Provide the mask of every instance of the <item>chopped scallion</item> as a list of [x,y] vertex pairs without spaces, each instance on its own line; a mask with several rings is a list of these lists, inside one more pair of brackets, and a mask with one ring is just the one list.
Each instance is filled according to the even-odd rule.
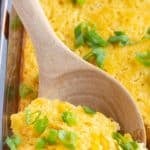
[[37,140],[36,147],[35,145],[36,150],[41,150],[45,148],[47,144],[46,140],[44,138],[40,138]]
[[136,53],[136,58],[139,62],[145,66],[150,67],[150,51],[145,51],[147,52],[140,52]]
[[21,83],[19,87],[19,94],[21,98],[25,98],[31,94],[33,93],[33,89],[27,85],[23,83]]
[[48,119],[45,115],[45,117],[41,119],[37,119],[34,124],[34,129],[35,127],[36,132],[41,133],[43,133],[46,128],[47,128],[48,124]]
[[144,37],[142,38],[146,39],[150,39],[150,29],[149,27]]
[[103,47],[107,46],[108,43],[98,34],[93,26],[88,24],[89,23],[82,22],[84,23],[81,23],[76,27],[74,33],[75,31],[75,45],[78,47],[82,45],[86,44],[91,47],[93,48],[98,47]]
[[66,111],[64,112],[63,112],[62,116],[62,120],[70,126],[76,124],[76,117],[72,112]]
[[6,139],[6,143],[10,149],[11,150],[17,150],[17,148],[21,142],[21,140],[19,136],[14,135],[11,137],[7,137]]
[[83,109],[85,113],[92,115],[93,115],[97,112],[95,110],[87,106],[82,106]]
[[35,123],[39,118],[41,114],[41,112],[39,111],[32,112],[27,108],[25,111],[25,120],[27,125],[30,125]]
[[85,40],[88,45],[93,48],[98,47],[103,47],[107,46],[107,42],[100,36],[99,35],[95,30],[95,29],[92,28],[88,28],[87,32],[85,34]]
[[113,133],[112,137],[113,135],[113,137],[117,142],[123,150],[138,150],[139,147],[137,142],[132,140],[133,139],[130,139],[122,135],[118,132],[114,132],[116,133]]
[[85,3],[85,0],[71,0],[76,4],[80,4],[81,5]]
[[74,31],[75,37],[75,43],[76,47],[80,47],[80,46],[84,45],[85,42],[84,37],[84,32],[85,28],[84,30],[84,24],[82,23],[80,24],[76,27]]
[[50,129],[47,137],[46,136],[46,140],[47,140],[49,144],[56,144],[57,143],[58,135],[58,131],[54,129]]
[[96,58],[96,62],[98,67],[103,68],[104,63],[106,56],[106,51],[102,48],[98,47],[100,48],[93,48],[91,52],[89,52],[86,56],[85,54],[84,59],[88,61],[90,58],[94,56]]
[[65,146],[69,149],[73,150],[74,149],[75,149],[77,142],[77,137],[76,133],[69,131],[63,130],[59,130],[58,135],[59,139],[64,145]]
[[93,50],[93,54],[94,54],[96,58],[96,62],[98,66],[98,67],[102,68],[104,64],[105,56],[106,58],[106,53],[104,49],[102,48],[94,48]]
[[[78,48],[80,46],[86,44],[91,48],[92,48],[92,51],[90,52],[86,55],[84,57],[85,60],[89,60],[91,57],[95,56],[97,65],[98,67],[102,68],[103,66],[106,54],[104,49],[100,48],[102,47],[106,47],[108,45],[107,41],[106,41],[98,34],[93,26],[88,24],[89,23],[82,23],[78,25],[75,29],[75,43]],[[120,35],[125,34],[119,31],[115,33],[117,34],[115,35]]]
[[125,35],[125,33],[121,31],[114,31],[114,32],[116,36]]
[[113,43],[111,44],[118,43],[119,43],[120,46],[125,46],[129,44],[130,42],[129,38],[124,32],[120,31],[115,31],[114,33],[115,35],[110,37],[108,40],[108,42]]

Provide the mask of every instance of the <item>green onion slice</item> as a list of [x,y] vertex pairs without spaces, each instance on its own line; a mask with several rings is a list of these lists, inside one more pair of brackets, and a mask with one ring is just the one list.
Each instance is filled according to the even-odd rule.
[[65,145],[63,146],[65,146],[69,149],[74,150],[76,146],[77,142],[77,137],[76,133],[69,131],[63,130],[59,130],[58,135],[59,140]]
[[140,52],[136,53],[136,59],[142,64],[147,67],[150,67],[150,51],[146,51],[144,52]]
[[47,140],[49,144],[56,144],[57,143],[58,135],[58,131],[54,129],[50,129],[47,137],[46,136],[46,140]]
[[113,43],[111,44],[115,43],[119,43],[120,46],[125,46],[129,44],[130,44],[130,42],[129,38],[124,32],[120,31],[115,31],[114,33],[115,35],[110,37],[108,40],[108,42]]
[[47,127],[48,125],[48,119],[45,115],[45,117],[41,119],[36,119],[35,123],[34,124],[34,129],[39,133],[43,133]]
[[21,83],[19,87],[19,94],[21,98],[25,98],[31,94],[33,93],[33,89],[27,85],[23,83]]
[[76,123],[76,117],[73,113],[69,111],[64,111],[66,112],[63,112],[62,116],[62,120],[69,125],[69,126],[77,124]]
[[113,137],[117,142],[123,150],[138,150],[139,148],[139,146],[137,142],[132,140],[133,139],[127,139],[129,138],[125,137],[118,132],[114,132],[112,136],[113,136]]
[[14,135],[11,137],[7,137],[6,139],[6,143],[10,149],[11,150],[17,150],[17,148],[21,142],[21,140],[19,136]]
[[125,35],[125,33],[121,31],[114,31],[114,32],[116,36]]
[[76,4],[83,5],[85,2],[85,0],[71,0]]
[[80,47],[80,46],[84,45],[85,42],[84,37],[84,24],[82,23],[80,24],[76,27],[74,31],[75,37],[75,43],[76,47]]
[[83,109],[85,113],[92,115],[96,114],[96,111],[93,109],[87,106],[82,106]]
[[82,46],[86,43],[85,39],[85,35],[87,31],[88,30],[90,29],[87,29],[92,27],[86,22],[83,22],[81,23],[75,27],[74,33],[75,37],[75,46],[78,47]]
[[25,111],[25,120],[27,125],[30,125],[35,123],[39,118],[41,114],[41,111],[39,111],[31,112],[30,109],[27,108]]
[[142,38],[146,39],[150,39],[150,29],[149,27],[144,37]]
[[95,56],[94,57],[96,58],[96,62],[98,67],[103,68],[104,63],[106,56],[106,51],[102,48],[98,47],[100,48],[93,48],[92,51],[91,51],[82,58],[88,61],[91,57]]
[[86,44],[91,47],[93,48],[98,47],[104,47],[108,45],[107,41],[104,40],[96,31],[94,26],[89,24],[90,23],[83,22],[81,23],[76,27],[74,32],[75,34],[75,44],[78,48],[79,47],[85,44]]
[[37,140],[36,147],[35,145],[36,150],[41,150],[45,148],[47,144],[46,140],[44,138],[40,138]]
[[95,54],[97,66],[101,68],[103,67],[106,56],[106,51],[102,48],[94,48],[93,51],[94,56]]
[[107,41],[106,41],[96,32],[94,28],[92,28],[88,27],[88,29],[86,33],[85,34],[85,40],[88,45],[93,48],[94,46],[94,48],[97,47],[106,47],[107,45]]

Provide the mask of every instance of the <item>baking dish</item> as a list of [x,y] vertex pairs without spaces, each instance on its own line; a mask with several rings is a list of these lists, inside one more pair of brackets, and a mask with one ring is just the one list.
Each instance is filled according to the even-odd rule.
[[2,137],[3,139],[2,131],[3,117],[3,113],[4,97],[4,93],[5,83],[5,79],[6,63],[7,47],[7,40],[4,33],[6,18],[6,13],[8,4],[5,0],[5,3],[4,1],[0,1],[0,98],[1,96],[0,105],[0,123],[1,121],[0,128],[0,149],[2,149]]
[[1,24],[0,34],[1,39],[0,40],[0,98],[1,96],[0,103],[0,149],[7,149],[3,146],[5,145],[4,139],[5,141],[6,136],[10,134],[11,133],[10,128],[10,122],[9,117],[11,114],[16,112],[18,108],[18,93],[20,66],[21,51],[22,33],[22,26],[19,30],[15,31],[12,31],[10,27],[9,21],[11,20],[12,16],[15,16],[16,14],[13,9],[11,5],[11,1],[9,0],[2,0],[1,3],[1,20],[0,24]]

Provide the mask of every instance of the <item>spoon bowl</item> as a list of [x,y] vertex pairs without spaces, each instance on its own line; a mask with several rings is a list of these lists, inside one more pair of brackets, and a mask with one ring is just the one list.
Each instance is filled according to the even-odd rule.
[[38,1],[38,0],[31,1],[21,0],[13,0],[13,4],[17,12],[30,36],[36,49],[36,51],[39,67],[39,96],[48,98],[53,99],[58,98],[67,101],[76,105],[86,105],[91,107],[103,113],[107,116],[110,117],[119,123],[121,128],[121,131],[125,133],[130,133],[137,141],[145,143],[146,141],[146,137],[144,125],[142,118],[132,98],[125,88],[117,81],[111,77],[103,71],[84,61],[69,50],[70,49],[66,46],[58,39],[48,21]]

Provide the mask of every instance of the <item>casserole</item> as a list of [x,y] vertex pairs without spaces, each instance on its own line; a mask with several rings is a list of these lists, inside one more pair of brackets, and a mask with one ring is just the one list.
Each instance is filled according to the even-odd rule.
[[[31,50],[27,52],[31,54],[30,55],[29,57],[34,54],[32,44],[29,38],[26,33],[23,33],[23,30],[21,26],[17,31],[12,30],[10,26],[9,31],[9,40],[8,55],[6,54],[6,50],[7,49],[3,48],[3,55],[0,56],[3,58],[1,65],[2,63],[4,67],[1,67],[1,88],[1,96],[3,100],[5,99],[4,107],[3,112],[4,110],[3,119],[3,138],[5,139],[6,136],[10,133],[8,129],[9,125],[9,115],[17,111],[18,107],[19,106],[19,109],[23,109],[29,102],[30,104],[31,98],[29,97],[24,99],[22,99],[21,103],[22,104],[18,105],[19,101],[19,82],[26,82],[26,76],[21,73],[21,76],[20,73],[23,68],[19,67],[22,62],[22,67],[24,64],[24,59],[27,53],[22,53],[22,47],[24,51],[29,46]],[[34,89],[35,89],[33,93],[34,93],[31,97],[36,97],[37,94],[38,82],[35,78],[37,79],[38,77],[38,65],[37,67],[35,56],[34,58],[34,63],[33,61],[34,66],[36,69],[37,76],[33,77],[29,82]],[[10,18],[13,20],[16,16],[15,12],[13,10]],[[45,8],[49,6],[47,1],[42,1],[43,2],[42,4]],[[58,36],[64,40],[66,39],[58,32]],[[76,53],[80,55],[80,54],[83,50],[82,48],[81,50],[77,50]],[[5,2],[5,5],[7,5],[7,1],[3,1],[2,0],[3,4]],[[47,8],[46,13],[48,16],[48,8]],[[111,64],[107,62],[108,67]],[[62,17],[62,16],[59,18],[61,22]],[[7,59],[7,67],[6,66],[6,57]],[[115,66],[111,71],[115,70]],[[119,76],[116,75],[119,81]],[[5,68],[8,68],[7,69],[5,73]],[[21,62],[21,57],[23,58]],[[62,3],[65,1],[61,1]],[[34,82],[33,86],[32,82]],[[133,90],[131,89],[129,88],[129,90]],[[57,28],[54,29],[57,30]],[[3,105],[4,104],[0,105],[3,106]],[[11,22],[10,25],[11,27]],[[64,35],[67,36],[69,35]],[[82,56],[84,55],[83,53]]]
[[[80,6],[75,4],[70,0],[59,0],[55,1],[41,0],[41,4],[45,13],[54,29],[57,35],[69,48],[82,58],[87,60],[91,63],[98,66],[95,57],[90,58],[87,59],[88,54],[91,52],[91,47],[85,43],[79,47],[75,47],[75,35],[74,37],[75,28],[79,27],[83,23],[87,22],[95,27],[96,32],[104,39],[106,40],[113,36],[115,31],[121,31],[131,40],[128,44],[124,46],[120,44],[110,44],[106,47],[104,47],[106,54],[106,58],[102,69],[110,74],[115,78],[121,82],[130,92],[134,99],[143,117],[145,124],[147,132],[147,138],[149,142],[150,136],[149,132],[150,116],[149,118],[150,108],[150,91],[150,76],[149,67],[144,66],[137,58],[137,53],[143,53],[147,50],[149,50],[150,43],[148,38],[144,38],[147,33],[148,28],[150,23],[149,12],[150,4],[148,0],[140,1],[141,0],[125,1],[127,0],[122,1],[114,0],[109,3],[109,1],[97,0],[86,0],[84,4]],[[35,50],[32,44],[30,37],[24,32],[23,43],[23,58],[21,82],[27,86],[28,88],[32,89],[36,96],[38,86],[38,68],[35,55]],[[23,109],[27,104],[31,102],[31,95],[23,97],[21,102],[20,109]]]

